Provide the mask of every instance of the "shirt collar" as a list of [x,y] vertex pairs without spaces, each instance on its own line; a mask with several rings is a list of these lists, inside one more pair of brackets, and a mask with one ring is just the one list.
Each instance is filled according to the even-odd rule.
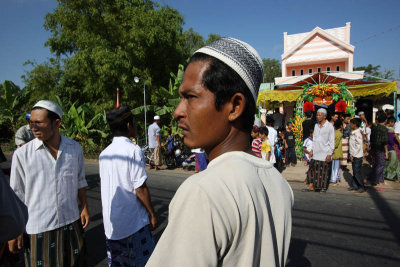
[[[60,134],[61,138],[60,147],[59,145],[59,150],[61,150],[62,151],[64,146],[72,144],[72,140],[69,139]],[[37,150],[44,147],[44,145],[43,141],[36,138],[35,138],[33,142],[34,142],[34,146],[35,150]]]
[[131,143],[133,142],[128,138],[124,136],[117,136],[113,137],[113,142],[115,141],[117,142],[121,142],[123,141]]

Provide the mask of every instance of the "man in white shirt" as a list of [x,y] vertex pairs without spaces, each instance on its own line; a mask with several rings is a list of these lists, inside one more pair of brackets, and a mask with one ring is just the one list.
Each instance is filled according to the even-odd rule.
[[317,112],[317,123],[314,128],[313,139],[313,145],[312,152],[310,156],[312,156],[310,167],[307,173],[307,179],[308,183],[314,185],[303,191],[308,191],[313,190],[318,192],[325,193],[328,189],[331,167],[332,155],[334,151],[335,145],[335,140],[334,129],[333,125],[326,120],[327,112],[325,108],[320,108]]
[[394,128],[394,132],[400,137],[400,112],[398,115],[398,120],[395,124]]
[[276,144],[278,140],[277,136],[277,132],[274,128],[273,126],[274,124],[274,120],[272,116],[273,115],[268,115],[266,119],[266,126],[268,130],[268,141],[271,147],[271,151],[269,161],[273,164],[277,163],[276,162],[275,152]]
[[361,170],[363,158],[363,137],[359,128],[361,124],[361,120],[358,118],[353,118],[350,122],[351,127],[352,131],[349,142],[350,147],[350,160],[352,163],[353,175],[350,188],[348,188],[349,191],[353,191],[359,193],[363,193],[365,192],[363,179]]
[[[83,228],[87,227],[90,219],[86,197],[86,189],[87,183],[85,179],[83,154],[81,146],[76,142],[63,136],[59,132],[62,115],[62,110],[60,106],[50,100],[41,100],[35,104],[31,112],[30,122],[32,131],[36,138],[15,151],[12,162],[11,177],[11,187],[27,207],[29,217],[26,229],[30,242],[24,242],[26,266],[64,266],[68,264],[79,266],[84,263],[84,252]],[[21,247],[22,234],[16,239],[9,242],[9,250],[15,254]],[[78,198],[83,210],[79,213]]]
[[103,221],[106,237],[107,255],[110,266],[144,266],[154,249],[155,244],[151,232],[156,226],[157,220],[151,203],[149,191],[146,185],[147,176],[143,154],[139,147],[129,139],[135,136],[136,128],[136,124],[129,107],[123,106],[107,114],[107,118],[113,137],[112,143],[106,148],[102,152],[99,157],[99,164],[101,183],[101,193],[103,216]]
[[202,147],[206,152],[210,161],[207,169],[188,178],[179,188],[170,204],[168,224],[146,266],[150,267],[159,266],[285,266],[291,232],[291,212],[293,197],[291,189],[287,182],[271,163],[253,155],[250,145],[250,133],[253,126],[256,100],[263,75],[263,63],[257,52],[250,45],[230,37],[219,39],[195,52],[185,71],[183,81],[179,89],[181,99],[174,113],[183,134],[185,144],[192,148]]
[[27,143],[35,138],[29,124],[30,117],[30,113],[27,113],[26,116],[26,120],[27,124],[23,126],[20,127],[17,131],[15,135],[15,143],[17,147],[19,147]]
[[154,123],[149,126],[148,131],[149,148],[151,152],[150,169],[152,169],[155,165],[155,170],[158,170],[160,165],[161,165],[161,145],[160,128],[158,124],[160,123],[160,118],[157,114],[155,117],[154,115]]

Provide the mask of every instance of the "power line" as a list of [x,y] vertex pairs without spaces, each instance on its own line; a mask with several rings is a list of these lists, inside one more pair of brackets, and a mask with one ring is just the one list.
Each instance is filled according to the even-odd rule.
[[396,26],[391,28],[387,30],[383,31],[379,33],[377,33],[366,38],[353,43],[353,44],[357,44],[374,38],[378,36],[382,35],[388,32],[394,31],[395,30],[400,29],[400,25],[398,25]]

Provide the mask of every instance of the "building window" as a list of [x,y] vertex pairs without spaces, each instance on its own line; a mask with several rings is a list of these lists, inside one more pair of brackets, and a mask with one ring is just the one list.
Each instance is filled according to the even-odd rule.
[[300,71],[300,75],[304,75],[304,70],[302,68]]
[[340,71],[340,66],[336,66],[336,71],[340,72],[338,71]]
[[292,76],[296,76],[296,71],[294,70],[292,70]]
[[322,72],[321,71],[321,68],[318,68],[318,73]]
[[309,69],[309,74],[312,74],[312,68]]
[[331,69],[330,67],[327,67],[327,71],[328,73],[332,70]]

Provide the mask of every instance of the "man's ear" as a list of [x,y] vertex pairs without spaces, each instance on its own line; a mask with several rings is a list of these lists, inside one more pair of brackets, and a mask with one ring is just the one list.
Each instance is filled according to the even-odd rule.
[[246,101],[245,96],[241,93],[238,92],[233,95],[229,101],[230,103],[230,108],[228,120],[231,122],[235,121],[237,119],[241,116],[244,111],[246,105]]

